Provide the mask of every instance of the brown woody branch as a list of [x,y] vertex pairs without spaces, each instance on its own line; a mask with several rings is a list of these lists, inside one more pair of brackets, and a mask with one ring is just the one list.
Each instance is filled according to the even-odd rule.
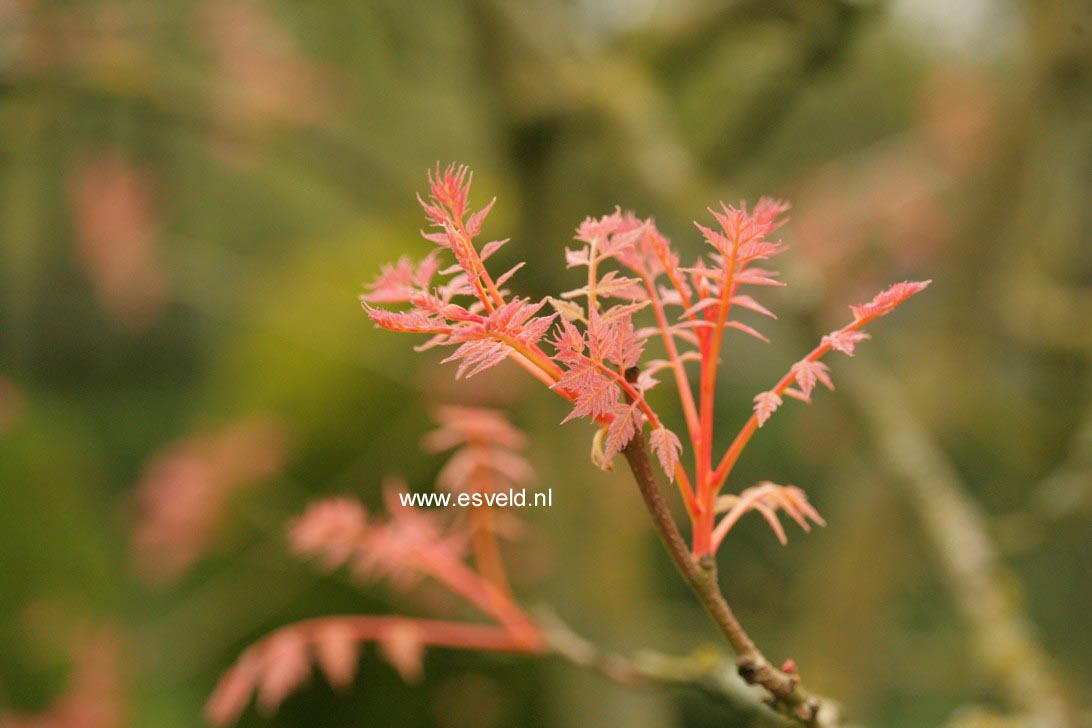
[[[820,710],[823,706],[819,699],[810,695],[801,687],[799,675],[785,673],[770,663],[750,638],[735,616],[720,590],[715,559],[709,556],[698,559],[693,558],[669,510],[658,484],[650,461],[647,443],[643,431],[637,434],[622,451],[629,465],[646,506],[672,560],[701,603],[706,612],[728,640],[736,654],[737,671],[746,683],[763,687],[768,692],[770,705],[806,726],[824,727],[838,724],[833,710]],[[626,379],[636,381],[637,371],[634,367],[626,372]]]

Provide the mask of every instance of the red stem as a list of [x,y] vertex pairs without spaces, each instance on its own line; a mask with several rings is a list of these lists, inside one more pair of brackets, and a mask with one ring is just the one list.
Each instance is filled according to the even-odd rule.
[[[759,427],[757,413],[752,413],[731,444],[711,476],[712,489],[714,497],[720,489],[751,438]],[[795,378],[795,374],[790,367],[790,371],[783,375],[771,391],[779,396],[783,394],[791,385]],[[801,361],[808,362],[818,361],[831,350],[831,344],[821,344],[817,346]],[[883,313],[879,313],[855,320],[840,330],[844,332],[859,329]]]

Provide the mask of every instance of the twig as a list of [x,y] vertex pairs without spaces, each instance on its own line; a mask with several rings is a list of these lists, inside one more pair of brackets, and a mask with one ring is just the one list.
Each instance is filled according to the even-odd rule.
[[[822,704],[817,697],[808,695],[800,685],[800,677],[783,672],[769,662],[751,639],[737,619],[720,591],[715,560],[710,554],[695,560],[691,555],[658,486],[649,457],[647,443],[642,430],[637,434],[622,451],[629,465],[646,506],[672,560],[711,618],[728,640],[736,654],[736,668],[745,682],[765,688],[774,707],[807,726],[833,726],[839,724],[834,710],[821,710]],[[626,371],[626,378],[635,382],[638,372],[635,368]]]

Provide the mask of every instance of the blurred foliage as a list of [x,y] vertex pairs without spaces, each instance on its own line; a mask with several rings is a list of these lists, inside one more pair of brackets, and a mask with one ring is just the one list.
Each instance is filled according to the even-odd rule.
[[[421,608],[413,599],[319,575],[286,555],[282,527],[317,493],[351,493],[375,504],[384,474],[399,473],[426,489],[440,464],[417,450],[430,402],[461,401],[507,406],[536,442],[532,457],[556,507],[531,514],[527,541],[512,547],[522,595],[554,605],[568,621],[612,648],[685,651],[715,636],[661,551],[627,479],[590,468],[586,427],[556,428],[565,408],[512,370],[456,387],[435,353],[414,356],[404,340],[372,330],[354,297],[383,261],[425,250],[414,194],[437,159],[473,165],[477,201],[500,197],[486,234],[513,238],[498,264],[528,261],[515,286],[536,297],[569,288],[561,252],[579,219],[620,205],[650,216],[686,250],[698,250],[691,221],[713,202],[773,194],[795,202],[784,289],[765,298],[781,315],[772,345],[733,342],[722,418],[749,413],[750,399],[853,304],[892,279],[934,278],[929,294],[878,327],[863,356],[903,387],[917,425],[940,445],[989,527],[1043,648],[1075,697],[1091,687],[1092,391],[1089,366],[1092,341],[1092,20],[1088,3],[793,0],[371,2],[0,0],[0,712],[42,712],[67,685],[81,634],[110,628],[121,654],[118,699],[127,725],[192,726],[217,675],[247,642],[294,617]],[[760,524],[743,522],[721,554],[724,591],[770,656],[794,656],[814,688],[837,697],[865,724],[929,726],[1013,707],[977,659],[921,518],[838,376],[858,363],[842,359],[833,367],[839,390],[765,428],[735,472],[737,490],[763,477],[805,485],[831,526],[781,549]],[[248,714],[244,725],[720,725],[747,720],[693,692],[630,692],[558,663],[432,651],[422,685],[406,686],[367,650],[353,693],[335,696],[320,679],[270,719]],[[288,465],[228,499],[199,561],[174,584],[149,585],[134,571],[129,539],[141,514],[133,489],[168,445],[256,414],[284,422]]]

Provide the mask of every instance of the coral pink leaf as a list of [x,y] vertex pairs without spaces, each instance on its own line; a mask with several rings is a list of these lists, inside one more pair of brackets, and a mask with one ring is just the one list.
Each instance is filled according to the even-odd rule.
[[722,234],[704,226],[695,221],[694,225],[701,231],[707,242],[723,254],[730,255],[731,244],[727,237]]
[[352,684],[356,672],[359,655],[359,645],[351,628],[339,621],[331,619],[327,621],[317,630],[312,639],[316,662],[326,676],[332,686],[339,689],[345,689]]
[[[446,208],[454,219],[461,220],[466,213],[466,204],[471,186],[472,176],[465,165],[457,166],[451,163],[441,175],[438,164],[434,175],[430,170],[429,178],[431,198],[441,209]],[[441,220],[447,220],[447,214],[441,211]],[[426,205],[426,211],[432,218],[433,214]]]
[[805,517],[817,524],[824,527],[826,526],[826,521],[810,503],[805,492],[799,488],[792,486],[788,486],[783,489],[783,493],[795,501],[797,507]]
[[816,522],[823,525],[823,521],[816,511],[807,502],[806,496],[801,489],[792,486],[784,486],[777,489],[768,498],[776,499],[777,504],[794,520],[803,531],[810,532],[812,528],[807,518],[813,515]]
[[433,409],[432,418],[440,427],[426,435],[422,442],[422,448],[429,452],[441,452],[461,445],[486,446],[512,450],[525,448],[527,444],[527,436],[512,425],[502,411],[495,409],[447,405]]
[[568,321],[578,321],[584,319],[584,311],[582,307],[572,302],[550,297],[548,300],[550,304],[560,315],[564,319]]
[[441,247],[450,249],[453,244],[451,237],[447,231],[441,232],[430,232],[422,230],[420,233],[423,238]]
[[505,343],[491,339],[480,339],[462,343],[454,353],[442,360],[442,364],[462,360],[456,374],[456,379],[470,378],[499,364],[507,358],[511,350]]
[[566,248],[565,253],[565,257],[567,268],[586,266],[590,264],[589,254],[589,250],[585,248],[575,250]]
[[235,722],[246,708],[255,689],[260,675],[260,661],[255,647],[244,653],[240,658],[221,678],[212,694],[206,702],[204,713],[207,720],[214,725],[225,725]]
[[578,365],[581,361],[586,347],[586,342],[584,336],[568,317],[562,317],[558,329],[552,342],[557,353],[555,358],[559,361],[570,366]]
[[791,370],[803,396],[809,398],[817,382],[821,383],[832,391],[834,387],[829,375],[829,367],[822,362],[805,359],[794,364]]
[[530,346],[536,345],[546,333],[559,314],[555,313],[547,316],[531,318],[523,324],[519,334],[515,338],[525,345]]
[[603,457],[604,462],[608,462],[628,444],[633,437],[638,435],[642,421],[642,415],[636,403],[616,405],[612,412],[614,416],[608,428],[604,446]]
[[753,217],[759,224],[770,227],[771,232],[782,226],[785,221],[776,219],[785,213],[791,208],[791,204],[786,201],[768,197],[762,197],[755,206],[753,213]]
[[758,394],[754,398],[754,410],[757,416],[758,422],[758,426],[762,427],[772,414],[782,403],[781,397],[773,391],[767,391]]
[[862,341],[871,338],[869,334],[860,331],[849,329],[841,329],[823,337],[820,344],[824,346],[829,346],[834,350],[841,352],[849,356],[853,356],[855,351],[855,346]]
[[466,229],[468,236],[472,238],[477,236],[480,232],[484,220],[491,210],[496,201],[496,196],[489,203],[479,210],[471,215],[467,220],[466,225]]
[[782,546],[787,545],[787,536],[782,525],[778,519],[774,510],[759,500],[751,505],[751,509],[757,511],[766,521]]
[[[642,310],[648,306],[650,302],[647,299],[639,302],[615,305],[602,312],[601,317],[604,323],[611,324],[621,320],[629,320],[636,313]],[[639,331],[636,338],[647,338],[647,336],[642,336]],[[653,328],[652,331],[658,331],[658,329]]]
[[730,320],[724,323],[726,327],[735,329],[754,337],[766,343],[769,343],[769,339],[753,328],[735,320]]
[[737,253],[737,265],[741,266],[755,260],[764,260],[783,252],[784,248],[780,243],[776,243],[764,241],[754,241],[741,246]]
[[636,279],[619,275],[616,271],[609,271],[597,282],[596,293],[603,297],[618,297],[632,300],[635,296],[639,296],[641,289]]
[[425,647],[419,628],[408,621],[403,620],[396,623],[385,632],[379,641],[379,649],[381,654],[406,682],[417,682],[422,676],[423,659]]
[[479,256],[483,261],[488,259],[502,247],[508,243],[510,239],[506,239],[488,242],[482,247]]
[[776,272],[764,271],[756,268],[753,268],[737,273],[735,277],[735,283],[741,285],[745,284],[754,285],[775,286],[782,287],[787,284],[775,279]]
[[745,295],[736,295],[730,299],[732,304],[756,312],[774,319],[778,318],[771,311],[754,300],[751,296]]
[[617,207],[614,212],[597,219],[588,216],[577,229],[575,239],[591,244],[597,241],[604,241],[622,226],[623,219],[620,211]]
[[671,431],[662,426],[651,431],[650,438],[650,446],[657,458],[663,471],[672,482],[675,477],[676,464],[678,464],[681,445],[679,438]]
[[287,696],[307,680],[310,675],[310,665],[307,654],[307,642],[303,635],[291,628],[286,628],[271,636],[262,653],[262,672],[258,684],[258,705],[262,712],[268,715],[275,711]]
[[632,228],[624,231],[620,230],[611,236],[607,244],[603,247],[602,254],[624,260],[628,254],[632,253],[635,245],[645,233],[644,225],[632,217],[632,213],[626,213],[628,217],[623,226],[633,225]]
[[445,343],[448,338],[448,334],[437,334],[423,343],[413,347],[413,351],[420,353],[436,347]]
[[623,371],[637,364],[643,351],[644,341],[637,337],[631,318],[627,316],[606,318],[593,309],[589,316],[588,334],[589,352],[592,358],[599,362],[610,361]]
[[770,512],[767,505],[763,511],[763,499],[776,489],[776,485],[769,483],[764,483],[747,489],[737,496],[722,496],[718,501],[716,510],[719,512],[723,510],[727,511],[714,530],[714,536],[721,541],[740,519],[747,513],[753,510],[757,511],[767,519],[778,538],[784,545],[786,541],[784,532],[779,522],[774,527],[773,523],[777,522],[776,516]]
[[448,333],[451,329],[444,325],[442,321],[425,313],[414,310],[399,312],[370,307],[365,302],[364,307],[372,321],[379,327],[393,332],[404,333]]
[[427,203],[418,193],[417,197],[418,201],[425,213],[427,218],[434,224],[441,225],[447,218],[447,212],[440,206]]
[[[142,575],[159,582],[171,581],[188,569],[203,553],[217,531],[232,495],[269,477],[280,469],[285,459],[285,434],[275,420],[253,415],[211,432],[191,435],[168,444],[148,460],[134,492],[137,517],[132,534],[132,554]],[[0,410],[4,406],[3,378],[0,376]],[[0,411],[0,429],[4,413]]]
[[410,295],[420,287],[415,282],[417,278],[416,270],[408,256],[402,256],[396,263],[382,266],[379,276],[368,286],[370,292],[361,297],[363,301],[371,303],[395,303],[408,301]]
[[325,568],[334,569],[347,561],[360,546],[367,530],[367,518],[365,508],[357,501],[350,498],[329,498],[312,503],[289,529],[289,541],[292,549],[297,555],[316,558]]
[[718,268],[709,267],[704,260],[699,259],[694,266],[685,268],[680,268],[681,271],[690,275],[695,284],[699,281],[705,279],[714,279],[723,276],[723,271]]
[[[686,323],[669,327],[669,330],[672,336],[696,347],[700,345],[698,336],[690,329],[696,327],[696,322],[686,322]],[[696,361],[701,359],[699,353],[699,357]]]
[[743,515],[752,510],[759,512],[770,526],[781,543],[785,544],[787,540],[784,531],[777,518],[776,510],[783,510],[807,533],[811,528],[809,520],[819,525],[825,525],[825,521],[808,501],[805,492],[794,486],[780,486],[767,480],[755,486],[746,489],[738,496],[724,496],[718,500],[717,512],[727,511],[721,522],[717,524],[714,534],[715,541],[719,544],[734,525]]
[[597,419],[610,413],[619,399],[619,388],[613,380],[599,371],[593,362],[586,362],[569,370],[554,386],[575,392],[574,409],[562,422],[564,423],[576,418],[583,417]]
[[525,265],[525,262],[520,262],[497,278],[495,285],[498,287],[502,286],[519,270]]
[[859,321],[885,315],[909,298],[913,295],[923,290],[930,284],[931,280],[924,281],[907,281],[895,284],[878,294],[868,303],[858,306],[851,306],[855,321]]
[[680,320],[690,317],[710,307],[719,305],[722,301],[717,297],[706,297],[695,303],[678,316]]

